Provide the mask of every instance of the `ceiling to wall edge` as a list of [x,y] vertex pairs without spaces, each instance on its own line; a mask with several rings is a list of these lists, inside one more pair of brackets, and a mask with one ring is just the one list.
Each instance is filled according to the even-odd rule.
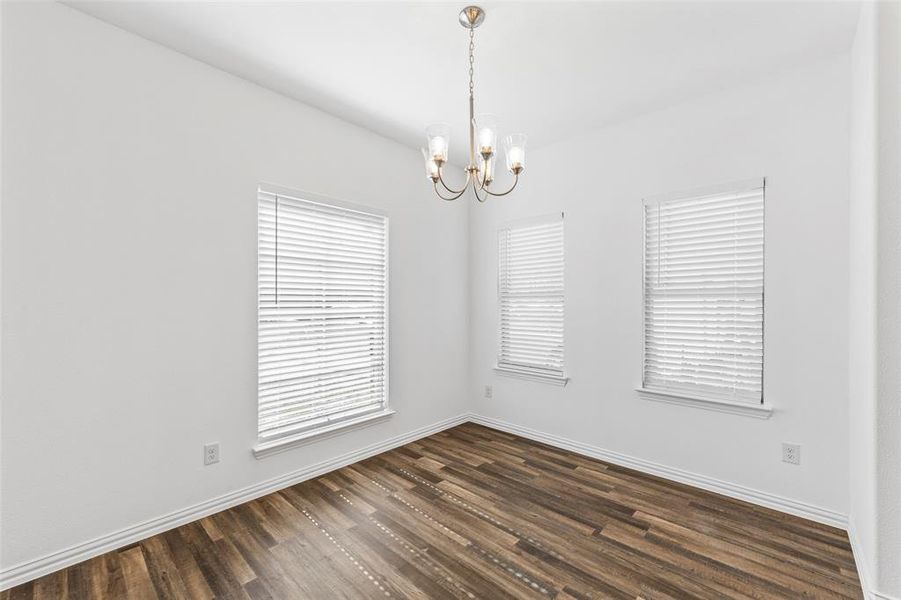
[[[423,144],[424,139],[415,138],[386,119],[372,114],[355,116],[353,108],[345,109],[346,103],[334,97],[325,97],[316,89],[305,86],[311,96],[319,95],[322,101],[317,101],[303,95],[260,82],[203,59],[117,23],[92,13],[78,0],[58,0],[63,4],[77,12],[221,72],[288,99],[335,119],[355,126],[417,152]],[[732,89],[740,89],[792,71],[849,54],[854,42],[852,34],[851,39],[836,45],[833,52],[814,56],[805,60],[782,63],[775,69],[750,75],[739,83],[727,83],[716,88],[702,90],[674,101],[659,101],[615,114],[592,124],[588,131],[598,131],[723,92]],[[563,142],[584,135],[584,130],[555,139],[551,139],[538,146],[534,141],[530,144],[533,151]],[[466,165],[466,159],[458,155],[448,160],[449,164],[463,169]]]

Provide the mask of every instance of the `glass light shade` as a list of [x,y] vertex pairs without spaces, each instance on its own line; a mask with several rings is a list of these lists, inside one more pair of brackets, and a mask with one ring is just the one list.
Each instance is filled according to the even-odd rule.
[[496,151],[497,143],[497,120],[495,115],[484,113],[476,116],[474,120],[476,147],[477,152],[484,156],[492,154]]
[[506,165],[508,170],[515,174],[517,174],[525,169],[525,148],[527,137],[525,134],[512,134],[505,137],[503,141],[506,157]]
[[446,162],[448,157],[450,126],[445,123],[436,123],[428,126],[426,129],[428,140],[429,153],[432,159],[437,162]]
[[483,160],[482,163],[482,171],[479,172],[480,182],[484,181],[485,186],[489,185],[494,180],[495,164],[495,157],[493,154],[487,161]]
[[423,148],[421,148],[421,152],[423,156],[424,160],[427,177],[433,181],[433,182],[437,180],[439,176],[439,168],[437,164],[427,151]]

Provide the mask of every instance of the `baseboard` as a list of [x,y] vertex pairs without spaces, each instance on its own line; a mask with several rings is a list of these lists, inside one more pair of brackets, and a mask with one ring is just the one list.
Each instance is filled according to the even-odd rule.
[[788,498],[653,462],[531,429],[493,418],[472,414],[469,419],[476,423],[580,454],[646,473],[714,492],[719,494],[783,512],[842,529],[847,529],[847,515]]
[[234,491],[164,516],[146,521],[42,557],[15,565],[0,572],[0,591],[4,590],[163,532],[296,484],[466,422],[470,419],[468,414],[461,414],[320,463],[247,487]]
[[489,417],[470,413],[469,421],[593,458],[706,490],[846,530],[848,534],[865,600],[901,600],[894,596],[874,590],[875,582],[869,572],[855,528],[847,515],[799,501],[683,470],[582,443]]
[[875,582],[870,574],[853,524],[844,514],[791,499],[645,460],[556,436],[493,418],[472,414],[468,420],[472,422],[607,462],[682,483],[769,508],[846,530],[848,534],[865,600],[901,600],[893,596],[874,590]]
[[474,414],[462,414],[340,456],[212,499],[164,516],[146,521],[42,557],[12,566],[0,572],[0,591],[4,590],[141,540],[348,465],[466,422],[472,422],[580,454],[759,505],[848,530],[862,585],[869,600],[901,600],[875,591],[859,550],[860,546],[853,527],[849,527],[847,516],[837,512],[753,489],[549,434],[496,419]]
[[865,600],[900,600],[895,597],[875,590],[875,581],[869,569],[869,564],[864,558],[863,550],[853,520],[849,520],[848,528],[847,530],[858,573],[859,579],[865,596]]
[[878,596],[874,595],[872,591],[872,586],[873,582],[869,572],[868,563],[864,560],[864,556],[857,533],[853,521],[849,520],[847,531],[858,573],[859,580],[865,596],[865,600],[883,600]]

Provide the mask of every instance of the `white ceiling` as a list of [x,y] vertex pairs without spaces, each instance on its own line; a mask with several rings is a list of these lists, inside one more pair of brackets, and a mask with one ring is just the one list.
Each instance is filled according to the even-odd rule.
[[[769,72],[846,51],[852,42],[859,4],[842,2],[484,2],[486,21],[476,32],[476,111],[497,113],[502,134],[517,131],[529,133],[531,149],[555,141],[588,127],[606,124],[759,77]],[[447,121],[453,125],[451,159],[464,161],[467,108],[468,32],[456,22],[464,2],[117,2],[107,1],[69,1],[71,6],[226,71],[309,104],[414,147],[423,145],[423,128],[432,121]]]

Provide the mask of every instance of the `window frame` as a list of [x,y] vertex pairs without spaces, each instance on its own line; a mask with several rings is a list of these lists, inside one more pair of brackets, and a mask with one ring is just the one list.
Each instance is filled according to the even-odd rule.
[[329,437],[387,419],[395,413],[390,404],[390,218],[387,210],[375,207],[341,200],[320,194],[267,183],[260,183],[257,188],[256,197],[257,228],[256,238],[257,250],[256,273],[256,340],[259,345],[260,327],[260,232],[259,224],[261,195],[268,194],[384,218],[384,246],[385,250],[384,281],[384,400],[381,409],[352,418],[312,428],[301,429],[295,433],[267,440],[260,439],[259,417],[260,413],[259,378],[259,350],[256,359],[256,378],[257,386],[255,420],[256,441],[252,449],[253,454],[258,459],[302,445],[312,441]]
[[[496,270],[495,282],[496,286],[496,313],[497,321],[494,372],[499,375],[565,387],[570,380],[566,371],[565,334],[565,254],[565,215],[562,211],[543,215],[513,220],[501,224],[496,231],[495,249],[497,253],[495,262]],[[498,239],[503,231],[516,228],[549,223],[559,222],[561,226],[561,245],[563,249],[563,265],[562,269],[563,281],[563,318],[561,330],[563,350],[563,357],[561,375],[540,372],[540,367],[531,368],[527,366],[520,368],[510,365],[502,364],[500,360],[503,341],[502,314],[503,307],[501,293],[500,248]]]
[[757,403],[728,399],[700,393],[690,393],[683,389],[669,389],[661,387],[644,388],[647,350],[646,312],[647,308],[646,272],[647,266],[647,222],[644,211],[648,205],[697,198],[710,195],[722,194],[760,188],[763,196],[763,238],[761,242],[762,263],[761,305],[763,310],[760,323],[762,345],[766,349],[765,330],[766,304],[765,300],[766,274],[766,226],[767,180],[765,176],[750,179],[645,197],[642,200],[641,292],[642,296],[640,316],[641,320],[641,347],[639,379],[641,383],[634,388],[639,397],[643,399],[765,419],[770,417],[774,408],[768,401],[764,386],[765,380],[765,351],[761,354],[761,401]]

